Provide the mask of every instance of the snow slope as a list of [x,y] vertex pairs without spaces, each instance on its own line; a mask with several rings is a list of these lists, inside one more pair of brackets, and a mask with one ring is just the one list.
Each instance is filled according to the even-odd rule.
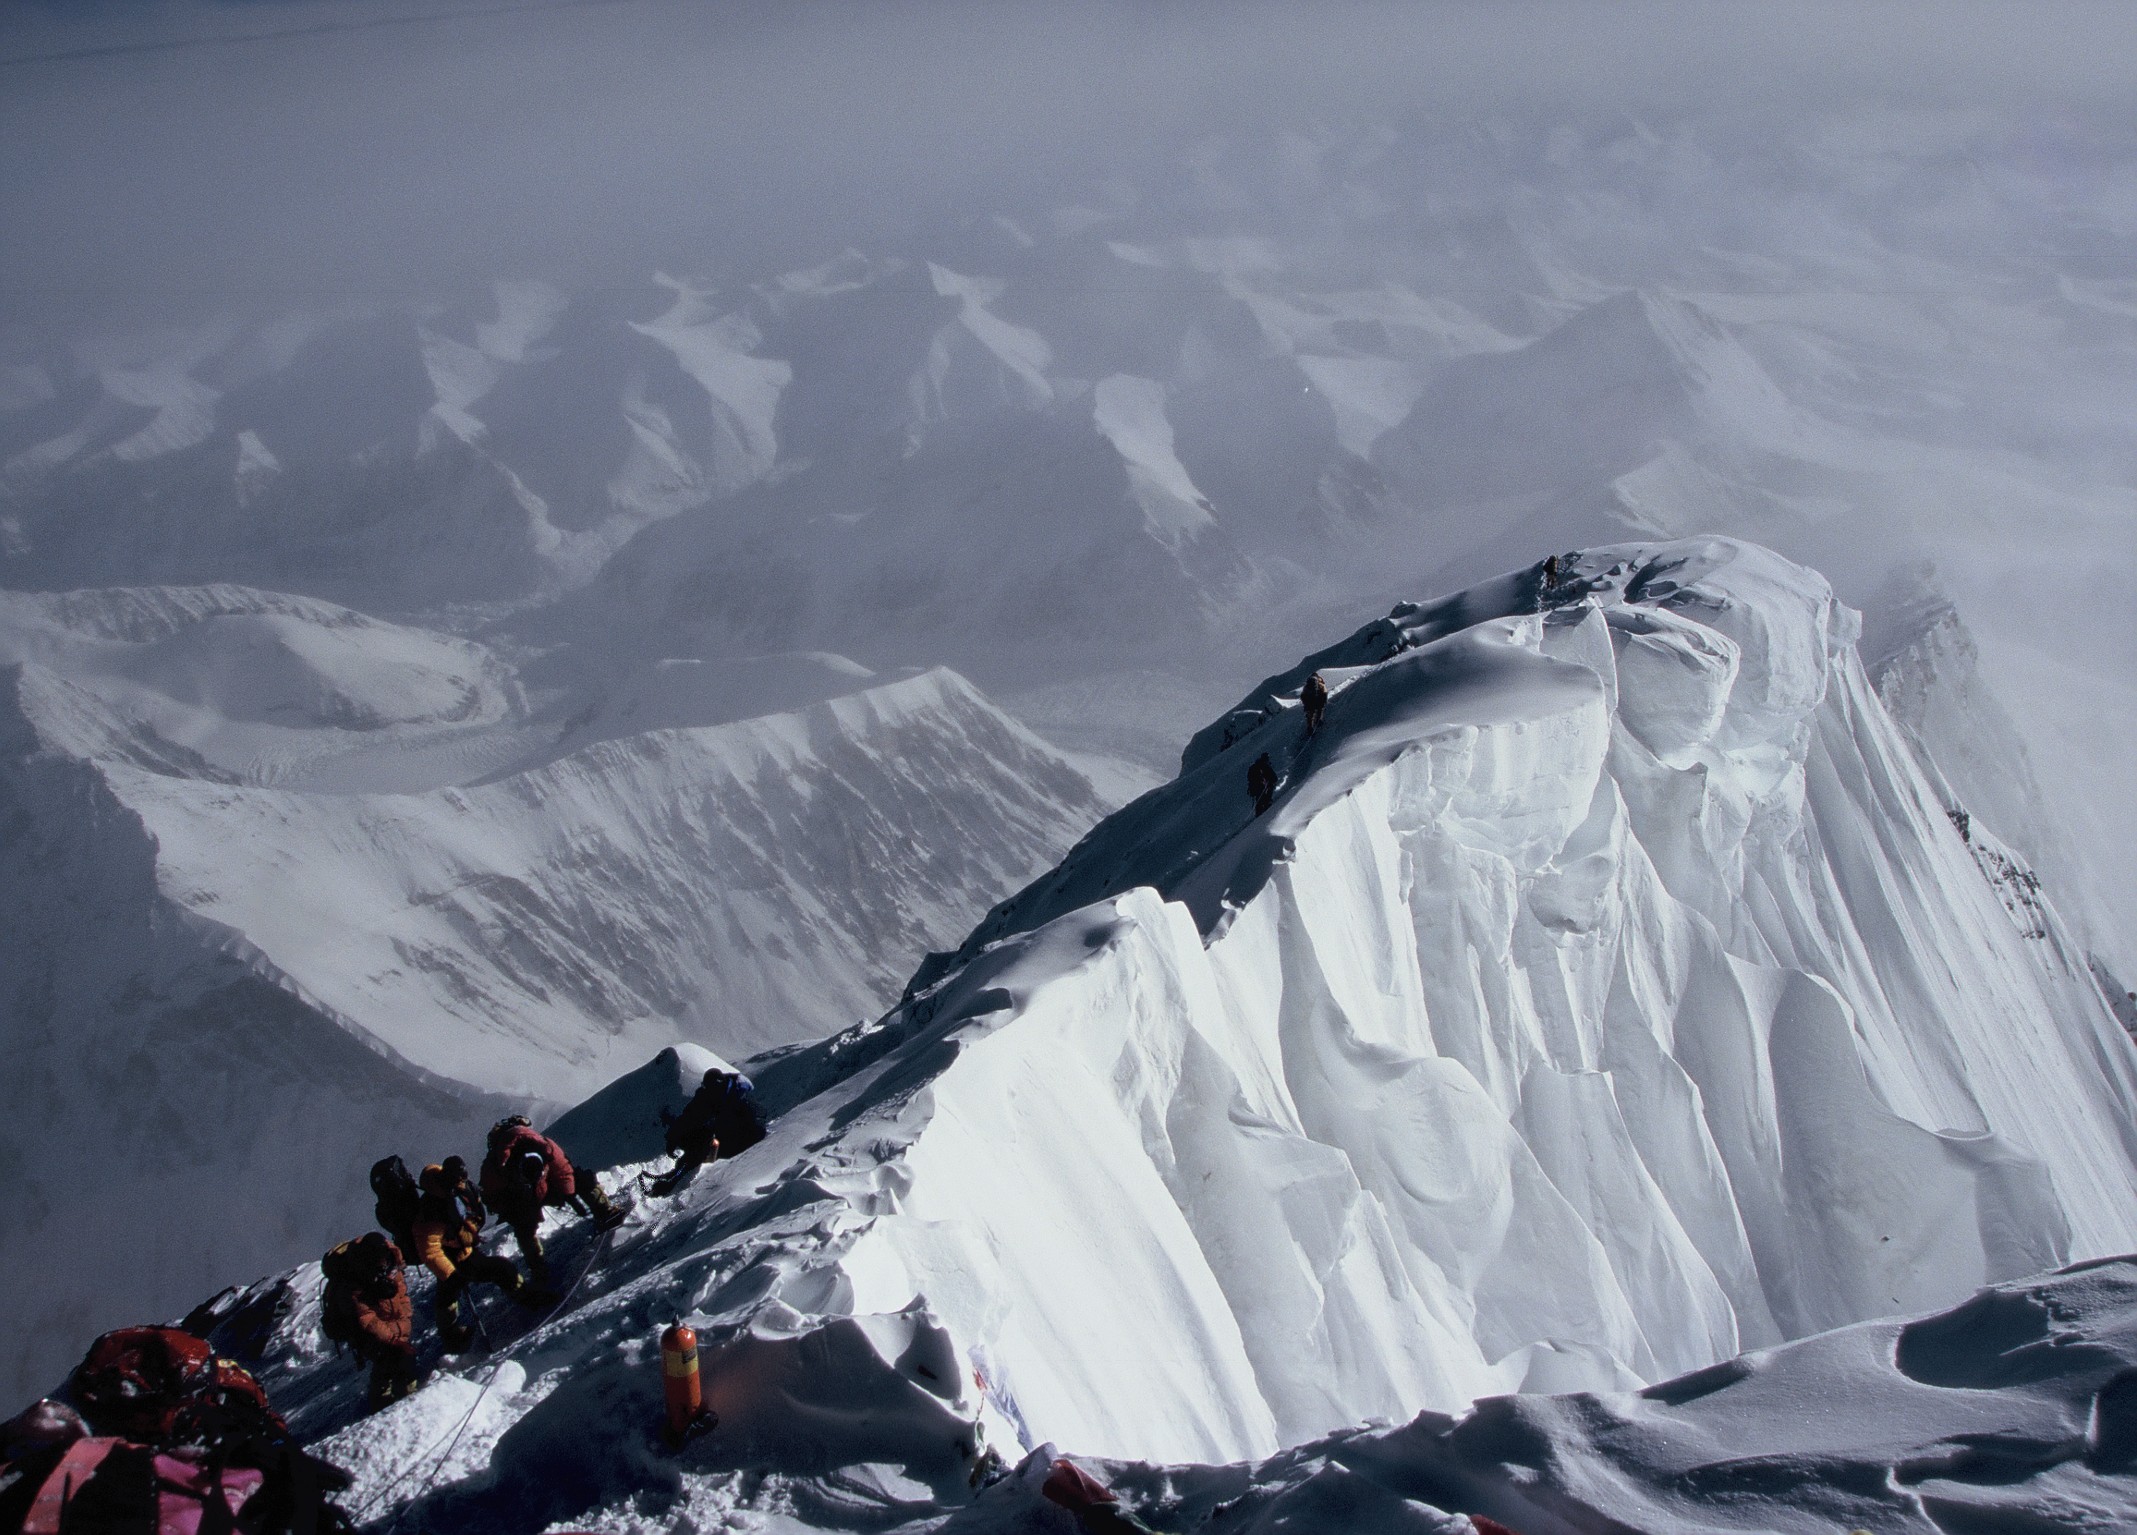
[[[745,1508],[804,1529],[939,1518],[960,1503],[975,1437],[1140,1462],[1277,1462],[1143,1482],[1281,1525],[1284,1502],[1316,1529],[1344,1499],[1450,1498],[1555,1530],[1538,1508],[1654,1509],[1688,1529],[1725,1494],[1758,1511],[1793,1498],[1897,1530],[1913,1497],[1992,1504],[2028,1475],[2112,1508],[2121,1397],[2086,1417],[2121,1355],[2028,1346],[2055,1329],[2121,1348],[2126,1266],[1985,1301],[1950,1325],[1856,1329],[1632,1398],[1616,1394],[1825,1329],[1958,1302],[1976,1288],[2130,1247],[2137,1236],[2137,1055],[2075,953],[2016,924],[1864,678],[1850,616],[1817,576],[1754,547],[1713,539],[1587,551],[1549,592],[1534,567],[1429,606],[1408,605],[1314,659],[1337,683],[1323,731],[1303,735],[1290,673],[1272,678],[1192,747],[1180,777],[1104,822],[1053,872],[997,908],[958,953],[934,957],[880,1022],[750,1065],[777,1120],[767,1141],[666,1201],[643,1201],[564,1310],[493,1369],[464,1365],[392,1411],[345,1427],[355,1383],[318,1353],[313,1270],[226,1299],[300,1424],[356,1469],[367,1517],[414,1498],[429,1521],[484,1528],[699,1526]],[[698,1326],[721,1428],[673,1462],[654,1448],[656,1331],[679,1316]],[[1316,1441],[1369,1417],[1403,1420],[1514,1390],[1604,1395],[1486,1406],[1468,1419]],[[1879,1395],[1875,1438],[1836,1418],[1781,1431],[1836,1382]],[[1267,750],[1286,774],[1275,808],[1252,816],[1243,764]],[[2005,1480],[1962,1452],[1971,1432],[2010,1449]],[[1715,1483],[1689,1474],[1683,1432],[1711,1435]]]
[[[827,1033],[887,1002],[911,956],[953,935],[984,893],[1012,886],[1104,809],[1104,801],[1074,766],[995,710],[956,674],[937,670],[777,716],[598,742],[526,772],[423,794],[318,794],[177,780],[115,763],[104,772],[157,838],[163,887],[182,905],[238,928],[327,1005],[372,1025],[397,1051],[431,1071],[526,1096],[569,1102],[661,1046],[688,1037],[734,1055]],[[306,865],[333,868],[332,879],[302,879]]]
[[[1464,1529],[1444,1509],[1487,1514],[1528,1535],[1634,1529],[1648,1535],[1702,1535],[1731,1530],[1829,1535],[1829,1531],[2091,1531],[2128,1528],[2137,1518],[2137,1483],[2133,1483],[2137,1265],[2122,1258],[1985,1290],[1944,1314],[1857,1325],[1715,1366],[1635,1394],[1495,1398],[1456,1420],[1429,1413],[1402,1427],[1344,1433],[1249,1468],[1120,1468],[1114,1484],[1160,1528],[1369,1534]],[[1022,1486],[983,1501],[942,1528],[959,1533],[1010,1528],[1032,1495]]]
[[363,1170],[388,1149],[421,1158],[460,1145],[506,1105],[572,1101],[660,1048],[698,1040],[735,1054],[824,1035],[889,1003],[915,955],[954,939],[989,900],[1033,874],[1122,796],[1117,770],[1092,778],[946,670],[883,678],[836,656],[776,658],[725,668],[684,659],[531,709],[513,667],[484,645],[299,597],[220,586],[0,595],[0,889],[9,937],[0,954],[0,1022],[9,1061],[0,1144],[21,1215],[0,1232],[0,1263],[17,1273],[0,1370],[25,1389],[56,1369],[84,1331],[178,1308],[214,1279],[300,1259],[369,1207]]

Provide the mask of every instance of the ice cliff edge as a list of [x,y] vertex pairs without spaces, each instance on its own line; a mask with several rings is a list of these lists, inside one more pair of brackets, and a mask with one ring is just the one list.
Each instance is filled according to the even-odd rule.
[[[1101,824],[1056,870],[989,914],[955,973],[914,997],[914,1011],[997,1008],[931,1087],[932,1115],[902,1159],[914,1182],[868,1238],[875,1303],[925,1293],[988,1348],[1038,1433],[1111,1453],[1229,1459],[1350,1421],[1501,1391],[1649,1381],[1782,1338],[1958,1299],[1979,1284],[2129,1247],[2137,1237],[2137,1059],[2072,948],[2014,926],[1862,675],[1854,619],[1820,577],[1751,545],[1711,539],[1605,549],[1519,573],[1428,606],[1407,606],[1263,686],[1189,748],[1180,777]],[[1248,764],[1266,751],[1284,778],[1272,810],[1256,818],[1243,785]],[[1295,699],[1312,669],[1334,685],[1325,726],[1309,738]],[[948,1242],[977,1309],[964,1317],[937,1279]],[[1045,1342],[1062,1330],[1099,1339],[1067,1373]]]
[[[1625,1388],[1846,1322],[1949,1305],[1983,1284],[2137,1246],[2137,1055],[2052,916],[2035,931],[2012,921],[1861,672],[1852,617],[1817,576],[1752,546],[1717,539],[1588,551],[1380,621],[1253,693],[1171,782],[1105,821],[1053,872],[1002,905],[877,1024],[751,1066],[779,1119],[767,1140],[670,1201],[644,1201],[569,1309],[518,1354],[444,1485],[508,1488],[515,1472],[608,1487],[659,1408],[651,1339],[677,1316],[697,1325],[723,1427],[696,1455],[706,1469],[887,1461],[951,1487],[975,1419],[994,1440],[1157,1462],[1248,1460],[1373,1417],[1400,1419],[1498,1392]],[[423,1397],[340,1431],[328,1453],[388,1477]],[[317,1282],[299,1272],[268,1351],[303,1373]],[[1294,694],[1314,668],[1334,685],[1325,725],[1308,736]],[[1243,779],[1264,752],[1284,774],[1272,809],[1255,816]]]

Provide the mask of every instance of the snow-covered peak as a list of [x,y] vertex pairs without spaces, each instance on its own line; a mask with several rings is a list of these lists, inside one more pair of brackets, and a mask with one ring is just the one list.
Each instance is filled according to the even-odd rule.
[[484,355],[501,362],[516,364],[539,359],[535,351],[559,320],[569,304],[568,296],[550,284],[538,281],[499,281],[493,285],[497,311],[496,318],[478,324],[475,331],[476,345]]
[[[483,1426],[450,1456],[436,1513],[512,1495],[560,1520],[630,1495],[626,1485],[535,1466],[526,1449],[593,1434],[575,1453],[629,1463],[650,1405],[653,1334],[678,1315],[698,1326],[721,1429],[680,1463],[688,1496],[711,1496],[725,1467],[796,1479],[865,1461],[900,1464],[917,1501],[955,1502],[974,1435],[1137,1460],[1219,1462],[1261,1457],[1374,1416],[1399,1419],[1504,1390],[1621,1390],[1832,1326],[1957,1301],[1976,1286],[2130,1246],[2137,1235],[2137,1055],[2078,959],[2019,930],[1871,690],[1854,650],[1854,621],[1819,577],[1750,545],[1705,541],[1584,551],[1433,604],[1406,607],[1334,648],[1327,722],[1309,737],[1280,676],[1248,699],[1249,728],[1096,829],[1058,869],[997,909],[958,953],[933,960],[881,1021],[751,1066],[777,1122],[768,1140],[670,1200],[645,1200],[573,1303],[483,1398]],[[384,1507],[406,1449],[473,1394],[448,1382],[329,1441]],[[268,1357],[321,1429],[348,1409],[303,1357],[310,1317],[300,1274]],[[1269,813],[1253,813],[1245,766],[1266,752],[1285,780]]]
[[1150,379],[1116,373],[1098,382],[1093,392],[1093,418],[1097,429],[1121,456],[1135,503],[1141,508],[1148,535],[1174,553],[1215,522],[1213,510],[1175,454],[1173,430],[1166,417],[1163,386]]
[[386,622],[325,601],[225,584],[205,587],[127,588],[56,593],[0,593],[0,665],[24,664],[38,673],[28,693],[48,705],[27,707],[28,717],[50,748],[86,757],[119,757],[146,764],[175,749],[220,773],[243,775],[265,755],[291,752],[296,741],[351,740],[496,724],[514,713],[517,694],[506,668],[482,645],[455,637]]
[[1430,382],[1405,420],[1374,442],[1374,460],[1399,480],[1435,500],[1452,502],[1525,495],[1608,481],[1649,461],[1672,442],[1710,449],[1731,459],[1760,454],[1806,454],[1825,446],[1838,434],[1793,404],[1762,366],[1713,314],[1688,298],[1630,289],[1590,302],[1528,346],[1464,358]]
[[[691,1037],[740,1053],[823,1034],[872,1009],[974,890],[1002,889],[1031,869],[1024,838],[1059,847],[1102,803],[1077,769],[994,708],[961,677],[939,669],[761,718],[665,729],[649,718],[634,733],[593,731],[566,753],[479,783],[414,793],[323,792],[155,778],[131,763],[108,762],[104,776],[156,837],[158,882],[178,904],[242,931],[277,971],[341,1017],[359,1020],[399,1056],[440,1077],[531,1098],[568,1102],[660,1046]],[[288,879],[275,871],[331,860],[333,879]],[[865,880],[849,871],[856,847],[879,849]],[[967,816],[984,830],[953,839],[946,828]],[[750,891],[747,903],[724,903],[727,889]]]
[[[1003,904],[975,934],[970,948],[1140,883],[1188,902],[1206,928],[1246,901],[1305,825],[1396,756],[1488,722],[1602,710],[1652,753],[1690,767],[1711,742],[1749,753],[1774,746],[1776,733],[1799,733],[1824,694],[1831,649],[1853,640],[1852,618],[1840,619],[1824,581],[1754,546],[1713,538],[1672,545],[1608,547],[1565,559],[1558,585],[1546,592],[1541,565],[1427,604],[1406,603],[1265,682],[1188,742],[1179,779],[1136,802],[1100,828],[1038,885]],[[1317,671],[1345,701],[1319,736],[1303,737],[1297,698],[1305,680]],[[1254,818],[1244,786],[1247,765],[1267,751],[1284,784],[1271,817]],[[1584,659],[1599,640],[1613,646],[1614,666],[1600,671]],[[1618,683],[1628,669],[1654,683],[1627,699]],[[1585,791],[1568,788],[1574,810],[1586,813]],[[1592,764],[1574,782],[1592,781]]]

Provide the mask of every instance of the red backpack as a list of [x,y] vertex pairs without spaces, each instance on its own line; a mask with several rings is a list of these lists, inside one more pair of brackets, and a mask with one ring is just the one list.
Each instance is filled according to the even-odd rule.
[[260,1434],[274,1440],[287,1439],[288,1429],[255,1379],[234,1361],[217,1357],[207,1342],[173,1326],[120,1328],[97,1339],[70,1378],[68,1393],[98,1433],[147,1442],[184,1441],[212,1443],[235,1434]]

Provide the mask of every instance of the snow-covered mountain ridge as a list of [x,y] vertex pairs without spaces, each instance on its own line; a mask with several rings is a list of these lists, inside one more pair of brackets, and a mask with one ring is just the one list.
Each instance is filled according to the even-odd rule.
[[[424,1070],[489,1089],[567,1103],[674,1038],[696,1038],[736,1055],[823,1034],[893,995],[911,955],[955,931],[977,892],[1008,888],[1102,813],[1107,801],[1075,767],[945,669],[886,680],[848,662],[836,695],[793,711],[715,724],[723,691],[657,686],[686,661],[654,668],[644,687],[622,687],[560,738],[528,723],[513,673],[480,645],[301,598],[228,587],[7,595],[0,603],[0,658],[9,659],[12,745],[87,761],[153,840],[159,890],[182,907],[238,931],[290,984]],[[388,758],[409,788],[385,792],[340,789],[366,756]],[[426,748],[454,778],[416,789]]]
[[[533,717],[514,669],[484,645],[297,597],[224,586],[0,595],[0,1035],[6,1042],[0,1149],[19,1199],[0,1244],[14,1287],[0,1368],[25,1390],[57,1369],[84,1331],[181,1308],[206,1286],[301,1259],[370,1207],[362,1173],[379,1154],[463,1146],[504,1108],[572,1102],[661,1047],[694,1040],[735,1055],[822,1036],[892,1000],[914,956],[956,938],[988,901],[1033,875],[1129,790],[1031,734],[946,669],[883,678],[838,657],[788,657],[721,669],[685,659],[641,669],[562,720]],[[800,708],[735,719],[783,696]]]
[[[1790,125],[1703,111],[1639,120],[1572,109],[1547,119],[1450,117],[1240,133],[1076,190],[1024,185],[889,231],[832,228],[791,251],[730,260],[717,237],[628,259],[603,280],[450,280],[419,299],[279,308],[266,298],[211,316],[141,294],[124,319],[50,315],[0,337],[0,582],[37,589],[242,580],[466,632],[725,663],[774,653],[832,650],[878,670],[949,664],[996,695],[1160,668],[1227,694],[1347,622],[1357,604],[1467,585],[1543,549],[1722,532],[1826,570],[1871,618],[1890,571],[1931,559],[1982,651],[1966,702],[1999,700],[2034,747],[2030,769],[1966,742],[1990,780],[2039,779],[2050,813],[1990,819],[2060,889],[2064,916],[2113,970],[2137,972],[2137,826],[2120,783],[2132,755],[2129,626],[2105,551],[2125,544],[2137,447],[2125,401],[2137,310],[2129,283],[2096,270],[2101,232],[2124,227],[2133,143],[2123,116],[2064,120],[2046,157],[2035,128],[1986,110],[1833,109]],[[2028,615],[2053,609],[2074,640],[2045,647]],[[1121,738],[1110,702],[1083,743]]]
[[[974,1055],[1004,1057],[966,1099],[953,1072],[936,1082],[937,1119],[909,1159],[959,1141],[941,1122],[984,1124],[989,1168],[1034,1148],[1009,1187],[1068,1208],[1081,1202],[1009,1112],[997,1073],[1053,1073],[1055,1103],[1089,1083],[1068,1115],[1140,1150],[1117,1174],[1204,1262],[1163,1332],[1203,1340],[1202,1372],[1227,1379],[1225,1419],[1200,1424],[1186,1401],[1153,1412],[1182,1443],[1128,1443],[1117,1410],[1059,1403],[1041,1433],[1115,1453],[1231,1458],[1350,1419],[1517,1386],[1651,1379],[1748,1347],[1962,1294],[1974,1284],[2128,1246],[2137,1234],[2137,1061],[2074,949],[2020,935],[1875,700],[1853,651],[1854,621],[1816,577],[1751,547],[1713,540],[1588,552],[1545,594],[1533,569],[1395,619],[1374,625],[1321,661],[1337,684],[1324,733],[1304,739],[1290,673],[1258,692],[1264,720],[1214,755],[1105,823],[1055,871],[981,924],[955,990],[1001,959],[1005,935],[1060,946],[1057,927],[1085,924],[1094,955],[1026,1000]],[[1053,1254],[999,1265],[1012,1304],[992,1352],[1075,1306]],[[1268,750],[1288,780],[1269,816],[1252,818],[1243,769]],[[1221,1126],[1181,1126],[1181,1101],[1226,1104]],[[1178,1372],[1154,1367],[1130,1397],[1161,1404]],[[1121,1292],[1180,1294],[1151,1275]]]
[[[1234,740],[1099,826],[1055,872],[1004,903],[879,1022],[755,1067],[778,1121],[767,1141],[669,1201],[642,1202],[571,1306],[512,1356],[481,1395],[451,1379],[328,1440],[327,1452],[363,1468],[371,1512],[423,1495],[429,1515],[522,1529],[563,1518],[638,1529],[637,1499],[733,1508],[735,1470],[789,1479],[781,1514],[806,1527],[855,1528],[836,1491],[914,1519],[956,1501],[973,1435],[1141,1461],[1255,1460],[1373,1416],[1402,1419],[1508,1390],[1625,1390],[1794,1336],[1957,1300],[1979,1285],[2137,1246],[2137,1054],[2074,954],[2015,927],[1870,687],[1854,650],[1854,621],[1818,577],[1759,549],[1715,539],[1585,551],[1546,590],[1537,567],[1370,626],[1320,659],[1336,687],[1322,731],[1306,736],[1285,674],[1231,714]],[[264,1365],[314,1432],[344,1421],[349,1402],[310,1334],[315,1278],[302,1273],[225,1303],[270,1327]],[[651,1451],[653,1335],[678,1315],[699,1327],[721,1429],[671,1468]],[[398,1474],[464,1410],[470,1428],[426,1463],[442,1492],[412,1493]],[[1273,810],[1253,816],[1244,767],[1266,751],[1286,775]]]
[[[180,782],[113,764],[106,775],[156,836],[163,889],[180,904],[236,926],[339,1013],[369,1020],[396,1052],[432,1071],[521,1095],[568,1102],[665,1044],[691,1037],[735,1055],[820,1035],[894,993],[904,960],[955,927],[977,892],[1007,887],[1102,811],[1104,803],[1075,769],[1003,716],[954,673],[939,670],[764,719],[594,743],[558,761],[491,782],[415,795],[314,794]],[[332,880],[280,879],[232,846],[279,866],[332,857]]]

